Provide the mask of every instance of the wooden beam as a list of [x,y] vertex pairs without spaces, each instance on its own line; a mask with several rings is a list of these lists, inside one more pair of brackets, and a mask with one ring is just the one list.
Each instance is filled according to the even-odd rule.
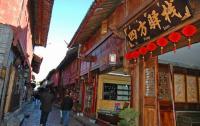
[[95,62],[96,60],[96,56],[87,56],[85,57],[79,57],[80,60],[88,62]]

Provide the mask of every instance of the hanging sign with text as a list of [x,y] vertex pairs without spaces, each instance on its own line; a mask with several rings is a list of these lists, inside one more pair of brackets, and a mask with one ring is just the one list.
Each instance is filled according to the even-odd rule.
[[139,44],[143,43],[150,40],[155,37],[161,34],[165,31],[181,23],[192,16],[189,6],[188,0],[160,0],[155,4],[153,5],[142,14],[126,27],[124,28],[124,32],[129,43],[130,48],[133,48]]

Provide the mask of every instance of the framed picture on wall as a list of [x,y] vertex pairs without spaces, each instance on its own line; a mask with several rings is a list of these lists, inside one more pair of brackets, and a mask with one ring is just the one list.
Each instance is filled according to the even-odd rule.
[[175,102],[185,102],[186,101],[185,96],[186,96],[185,87],[185,75],[183,74],[174,74],[174,90],[175,98]]
[[198,102],[197,89],[197,81],[196,76],[191,76],[187,75],[186,77],[187,87],[187,102],[193,103],[197,103]]

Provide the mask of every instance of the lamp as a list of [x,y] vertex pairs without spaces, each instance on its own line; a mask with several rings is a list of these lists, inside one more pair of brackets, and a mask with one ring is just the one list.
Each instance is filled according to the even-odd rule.
[[150,51],[150,56],[152,59],[152,51],[156,50],[157,46],[154,42],[150,42],[147,46],[147,50]]
[[160,45],[161,49],[161,54],[163,54],[163,49],[166,45],[167,47],[168,42],[167,39],[163,38],[159,38],[156,42],[159,47]]
[[181,34],[178,32],[175,32],[171,33],[168,37],[168,38],[174,45],[174,54],[176,51],[176,43],[178,43],[181,38]]
[[196,26],[192,25],[188,25],[186,26],[182,29],[182,33],[188,38],[188,46],[190,49],[191,45],[191,37],[196,34],[197,30]]
[[141,47],[139,50],[139,52],[142,56],[143,62],[144,60],[144,56],[147,52],[148,51],[146,47]]
[[137,62],[137,58],[138,58],[140,54],[139,51],[135,50],[137,51],[133,51],[131,54],[132,58],[133,58],[135,63]]
[[114,65],[116,64],[117,57],[116,59],[117,56],[116,53],[110,53],[109,56],[109,64]]

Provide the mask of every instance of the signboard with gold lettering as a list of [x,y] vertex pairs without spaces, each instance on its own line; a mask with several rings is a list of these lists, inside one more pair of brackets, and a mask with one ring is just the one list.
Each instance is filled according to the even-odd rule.
[[139,44],[148,41],[153,38],[159,35],[170,28],[177,25],[181,23],[192,16],[189,6],[188,0],[160,0],[155,4],[153,5],[142,14],[126,27],[124,28],[124,32],[126,36],[129,43],[130,48],[133,48]]

